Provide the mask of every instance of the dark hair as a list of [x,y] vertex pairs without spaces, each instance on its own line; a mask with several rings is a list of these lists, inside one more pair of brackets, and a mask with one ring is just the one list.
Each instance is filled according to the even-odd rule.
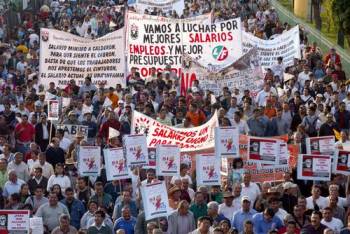
[[211,217],[209,216],[202,216],[198,218],[198,221],[201,222],[205,220],[206,220],[210,222],[210,225],[212,225],[212,221],[213,222]]
[[36,167],[34,170],[34,171],[37,170],[42,173],[43,171],[41,167]]
[[14,193],[10,195],[11,199],[18,202],[20,201],[20,194],[18,193]]
[[73,192],[74,194],[74,190],[70,187],[68,187],[67,189],[66,187],[65,193],[69,192]]
[[322,213],[319,211],[316,210],[312,212],[312,215],[318,215],[321,220],[322,218]]
[[104,212],[101,210],[97,210],[95,213],[95,215],[99,214],[103,219],[106,217],[105,212]]
[[237,165],[235,164],[240,163],[241,163],[243,168],[243,162],[242,158],[235,158],[232,163],[232,165],[233,169],[237,169]]
[[44,190],[44,187],[40,184],[36,186],[35,191],[38,189],[40,189]]
[[264,212],[266,214],[270,216],[271,217],[273,217],[275,213],[273,209],[271,208],[266,208]]
[[100,181],[96,181],[95,184],[95,186],[103,186],[103,183]]
[[243,223],[246,224],[253,225],[252,221],[251,220],[247,220]]
[[223,220],[218,224],[221,225],[225,223],[229,226],[230,229],[231,227],[231,223],[227,220],[225,219]]

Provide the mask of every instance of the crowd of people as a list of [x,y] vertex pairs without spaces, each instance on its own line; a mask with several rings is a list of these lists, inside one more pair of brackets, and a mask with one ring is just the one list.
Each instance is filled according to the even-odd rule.
[[[180,81],[169,65],[163,72],[157,72],[155,67],[149,79],[141,80],[137,68],[132,68],[127,78],[127,88],[95,85],[90,77],[86,77],[83,86],[78,86],[73,78],[66,87],[60,88],[53,81],[48,88],[41,85],[39,77],[40,27],[53,28],[87,38],[96,38],[123,27],[125,11],[135,9],[122,0],[94,1],[69,1],[47,0],[38,13],[33,14],[25,12],[22,16],[22,25],[11,28],[1,17],[0,24],[0,132],[0,209],[15,210],[30,210],[31,216],[42,217],[45,233],[161,234],[227,234],[231,233],[256,234],[295,233],[314,234],[350,233],[350,218],[349,213],[350,195],[347,177],[340,174],[333,174],[330,182],[306,181],[297,179],[295,167],[283,175],[283,181],[253,182],[249,170],[239,170],[246,161],[239,159],[233,161],[233,170],[222,181],[222,186],[196,186],[195,171],[182,162],[179,175],[166,179],[171,212],[170,216],[146,221],[139,187],[164,178],[157,177],[155,169],[134,169],[130,179],[107,181],[105,167],[98,177],[81,177],[77,171],[77,160],[79,145],[98,145],[102,148],[122,147],[122,137],[131,132],[132,112],[136,110],[164,124],[181,128],[195,127],[204,124],[218,110],[219,126],[237,126],[241,135],[265,137],[288,135],[290,144],[298,144],[300,153],[306,153],[305,139],[309,137],[334,135],[337,139],[335,148],[346,149],[350,146],[348,131],[350,127],[350,90],[340,57],[334,48],[324,52],[318,47],[317,42],[309,42],[305,31],[301,28],[300,32],[302,59],[295,59],[292,66],[285,67],[282,56],[264,74],[264,85],[254,98],[248,90],[242,90],[232,87],[225,87],[213,103],[209,90],[203,90],[199,82],[195,81],[184,97],[180,95]],[[227,1],[185,0],[186,6],[182,15],[172,12],[162,12],[158,8],[143,13],[178,18],[190,17],[213,12],[214,22],[240,17],[243,23],[243,30],[267,40],[290,29],[291,25],[280,21],[276,11],[266,0],[231,0]],[[69,104],[63,107],[58,124],[47,120],[47,94],[60,98],[70,98]],[[78,131],[73,140],[56,124],[88,126],[87,136]],[[110,137],[110,127],[118,131],[117,136]],[[107,97],[113,103],[108,107],[103,106]]]

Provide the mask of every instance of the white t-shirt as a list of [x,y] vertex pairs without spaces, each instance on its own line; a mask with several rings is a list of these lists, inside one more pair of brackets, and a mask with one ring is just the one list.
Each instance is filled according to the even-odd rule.
[[251,204],[251,207],[253,207],[254,203],[261,192],[257,184],[253,182],[250,182],[249,186],[247,188],[243,182],[241,185],[242,187],[241,196],[248,196],[250,200]]
[[[328,206],[328,199],[324,197],[320,196],[317,200],[316,198],[316,204],[320,207],[318,208],[322,209]],[[306,198],[306,203],[307,201],[306,208],[309,209],[314,209],[313,199],[311,195],[310,197]]]
[[341,233],[340,232],[344,225],[343,224],[341,220],[337,218],[334,218],[334,216],[330,222],[326,222],[325,219],[322,219],[321,222],[323,224],[337,233]]
[[307,80],[309,80],[309,73],[310,75],[309,71],[306,75],[305,72],[301,72],[300,74],[299,72],[298,79],[298,80],[302,88],[304,87],[306,79]]
[[[349,203],[347,199],[347,198],[342,197],[338,197],[338,200],[337,205],[340,207],[344,207],[342,208],[348,207]],[[327,199],[327,203],[329,206],[329,197],[325,198]]]
[[232,220],[233,216],[233,214],[236,210],[234,206],[234,204],[233,204],[229,207],[224,203],[223,203],[219,205],[219,208],[218,213],[224,215],[227,219]]
[[277,216],[283,223],[283,221],[285,217],[288,213],[283,209],[279,208],[279,209],[275,214],[276,218]]

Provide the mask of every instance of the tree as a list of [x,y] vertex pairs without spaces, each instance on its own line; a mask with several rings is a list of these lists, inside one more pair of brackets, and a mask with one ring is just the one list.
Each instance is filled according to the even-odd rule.
[[332,7],[334,16],[337,16],[334,18],[337,26],[338,34],[338,42],[337,40],[338,45],[344,48],[344,42],[346,37],[350,47],[350,1],[348,0],[335,0]]
[[321,30],[322,26],[321,9],[322,0],[312,0],[312,6],[316,29]]
[[326,21],[327,28],[327,32],[329,33],[333,24],[333,28],[335,23],[334,20],[335,16],[333,12],[333,2],[334,4],[335,0],[326,0],[328,1],[324,1],[323,4],[324,12],[322,14],[324,17]]

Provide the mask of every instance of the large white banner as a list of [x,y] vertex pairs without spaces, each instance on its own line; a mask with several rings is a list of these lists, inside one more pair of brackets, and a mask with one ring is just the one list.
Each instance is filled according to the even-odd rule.
[[197,151],[214,147],[215,141],[214,132],[216,127],[220,126],[219,125],[216,111],[211,119],[204,124],[200,126],[191,128],[177,128],[165,125],[139,112],[135,111],[133,113],[132,129],[131,130],[132,134],[145,134],[147,137],[147,147],[155,147],[159,144],[178,145],[181,152]]
[[78,160],[78,171],[80,176],[98,176],[100,172],[101,166],[101,151],[99,146],[81,146],[79,147]]
[[285,66],[293,65],[293,59],[296,58],[300,59],[301,57],[300,46],[299,27],[298,25],[271,40],[264,40],[257,37],[249,33],[242,31],[242,35],[243,53],[245,53],[255,46],[258,47],[260,61],[263,68],[270,68],[277,63],[277,57],[283,57],[283,62]]
[[221,183],[221,174],[220,172],[221,160],[217,159],[214,154],[199,154],[201,155],[196,155],[196,164],[197,186],[218,185],[222,184]]
[[106,171],[107,180],[110,181],[130,178],[128,169],[124,155],[124,152],[122,147],[120,148],[112,148],[104,149],[104,155]]
[[60,87],[65,87],[71,79],[76,80],[77,85],[82,85],[85,77],[90,76],[93,83],[97,84],[104,83],[107,87],[111,86],[115,87],[118,83],[125,86],[124,72],[125,68],[124,46],[125,42],[124,38],[125,34],[124,29],[115,31],[95,40],[79,37],[69,33],[52,29],[41,28],[40,56],[40,83],[47,87],[51,81]]
[[151,219],[168,216],[170,213],[170,209],[168,199],[168,195],[165,183],[164,181],[158,183],[148,184],[140,187],[145,214],[145,219],[146,221]]
[[263,83],[263,75],[258,56],[257,49],[254,48],[234,62],[224,68],[218,69],[211,67],[206,67],[201,65],[194,59],[186,55],[184,57],[183,69],[185,73],[192,74],[191,76],[183,76],[181,80],[181,94],[185,95],[188,88],[191,88],[193,80],[198,80],[201,88],[204,90],[210,90],[217,96],[222,95],[222,89],[227,86],[231,91],[234,87],[243,90],[250,90],[251,95],[255,96],[259,90],[261,90]]
[[137,0],[135,5],[133,6],[135,7],[137,12],[141,14],[144,14],[145,10],[147,10],[151,12],[156,8],[162,10],[162,12],[167,13],[170,11],[174,11],[175,10],[179,16],[181,16],[185,7],[185,5],[184,0]]
[[167,65],[171,65],[172,68],[176,70],[176,73],[180,74],[182,60],[181,58],[183,54],[187,54],[204,66],[217,67],[223,67],[238,59],[242,54],[241,22],[239,18],[221,22],[214,24],[210,24],[210,15],[204,15],[192,18],[184,19],[175,19],[156,16],[143,15],[129,12],[128,17],[127,38],[128,42],[127,49],[127,59],[129,68],[134,67],[139,68],[140,75],[144,78],[148,77],[152,67],[162,70]]

